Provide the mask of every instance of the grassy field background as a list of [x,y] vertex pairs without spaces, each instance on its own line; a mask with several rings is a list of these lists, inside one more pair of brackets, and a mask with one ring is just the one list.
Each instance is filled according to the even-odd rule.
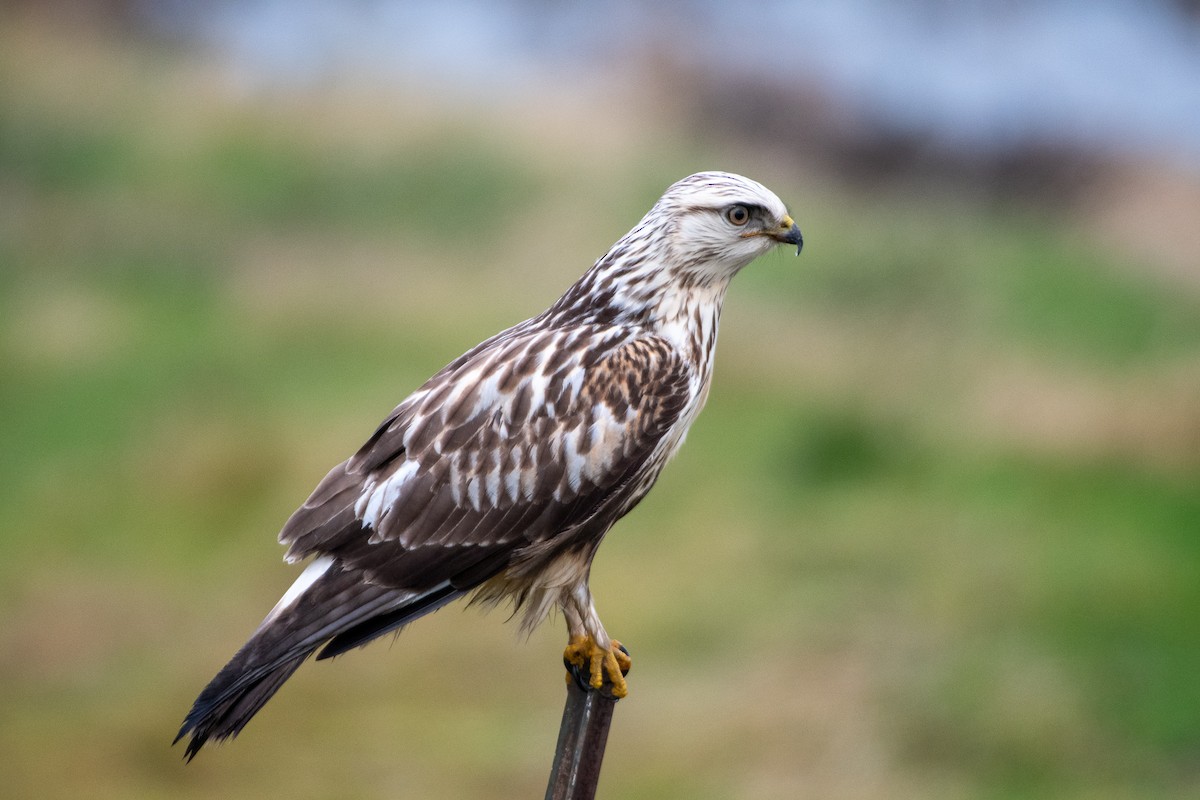
[[683,452],[648,500],[604,544],[592,582],[606,625],[634,651],[631,697],[618,708],[600,794],[626,798],[1140,798],[1200,796],[1200,283],[1173,279],[1039,210],[935,192],[862,192],[769,153],[699,140],[655,117],[606,127],[577,104],[558,116],[551,101],[517,111],[442,105],[427,97],[314,92],[285,100],[232,89],[202,61],[140,44],[17,24],[0,32],[0,755],[6,795],[45,798],[532,797],[543,791],[563,700],[560,619],[521,643],[502,615],[453,607],[415,625],[396,641],[302,669],[238,740],[185,766],[169,742],[192,699],[293,579],[273,535],[318,479],[428,374],[485,336],[543,309],[677,178],[705,167],[747,172],[778,191],[806,232],[804,256],[769,255],[740,275],[727,305],[713,396]]

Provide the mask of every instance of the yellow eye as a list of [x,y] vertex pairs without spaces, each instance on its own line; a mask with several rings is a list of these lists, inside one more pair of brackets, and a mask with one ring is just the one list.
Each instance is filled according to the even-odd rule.
[[750,213],[746,206],[740,205],[734,205],[725,210],[725,218],[732,224],[736,226],[743,226],[750,220]]

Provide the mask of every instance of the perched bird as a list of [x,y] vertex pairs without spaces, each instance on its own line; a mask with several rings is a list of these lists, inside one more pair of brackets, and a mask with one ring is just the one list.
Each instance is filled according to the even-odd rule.
[[756,181],[728,173],[704,171],[672,184],[649,212],[546,311],[490,338],[451,362],[395,408],[355,454],[331,470],[280,531],[288,561],[312,560],[240,650],[199,695],[175,741],[190,734],[185,756],[190,760],[206,742],[234,736],[312,653],[322,660],[365,644],[471,592],[484,603],[512,599],[528,630],[558,605],[565,616],[570,640],[563,657],[585,671],[595,688],[608,676],[615,696],[625,695],[628,657],[608,634],[596,612],[588,584],[591,561],[607,530],[643,498],[683,441],[709,392],[719,318],[729,282],[738,271],[780,242],[802,247],[801,232],[778,197]]

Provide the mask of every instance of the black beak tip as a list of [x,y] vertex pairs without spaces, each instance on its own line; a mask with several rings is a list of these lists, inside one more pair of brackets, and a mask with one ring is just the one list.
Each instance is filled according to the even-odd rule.
[[797,248],[796,254],[799,255],[803,247],[803,239],[799,226],[794,223],[782,241],[784,241],[788,243],[795,244]]

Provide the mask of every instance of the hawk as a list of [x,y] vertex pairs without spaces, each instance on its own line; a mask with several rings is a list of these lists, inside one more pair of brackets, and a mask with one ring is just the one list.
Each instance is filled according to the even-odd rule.
[[491,337],[451,362],[395,408],[356,453],[330,471],[278,534],[288,561],[312,560],[249,639],[200,694],[175,740],[190,734],[185,753],[190,761],[206,742],[235,736],[310,655],[325,659],[359,647],[469,593],[485,603],[511,599],[529,630],[557,606],[562,609],[570,638],[564,657],[586,672],[595,688],[608,676],[614,696],[625,696],[628,656],[600,622],[588,585],[591,561],[606,532],[644,497],[681,444],[708,395],[720,314],[730,279],[749,263],[781,242],[802,248],[802,234],[778,196],[756,181],[724,172],[703,172],[672,184],[646,215],[545,312]]

